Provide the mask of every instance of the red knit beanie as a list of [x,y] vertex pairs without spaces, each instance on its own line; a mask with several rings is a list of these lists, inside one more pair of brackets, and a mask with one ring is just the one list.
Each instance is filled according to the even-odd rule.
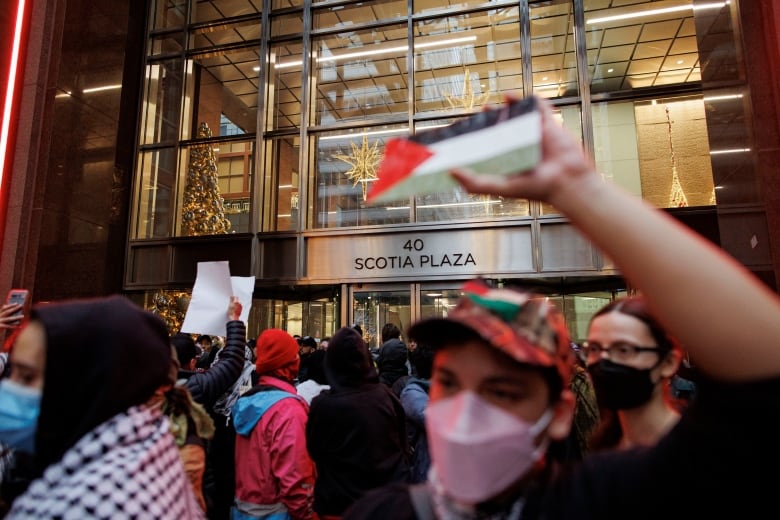
[[296,377],[299,366],[299,359],[298,354],[299,348],[298,344],[294,338],[284,330],[276,329],[267,329],[261,333],[256,343],[256,372],[261,375],[266,374],[279,373],[281,369],[286,369],[280,372],[291,373]]

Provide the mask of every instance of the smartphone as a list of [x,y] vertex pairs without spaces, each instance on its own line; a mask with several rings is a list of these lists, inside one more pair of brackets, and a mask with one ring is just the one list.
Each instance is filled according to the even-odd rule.
[[18,319],[12,324],[18,325],[21,321],[21,320],[28,311],[30,295],[28,290],[24,289],[11,289],[7,295],[6,304],[18,304],[22,305],[22,308],[11,316],[18,316]]

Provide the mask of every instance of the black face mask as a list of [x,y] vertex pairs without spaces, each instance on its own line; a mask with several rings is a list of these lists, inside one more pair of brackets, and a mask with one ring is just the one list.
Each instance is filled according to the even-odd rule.
[[587,367],[592,379],[598,401],[605,407],[612,410],[622,410],[635,408],[649,402],[656,384],[651,379],[650,373],[657,365],[647,369],[640,369],[615,363],[607,359],[603,359]]

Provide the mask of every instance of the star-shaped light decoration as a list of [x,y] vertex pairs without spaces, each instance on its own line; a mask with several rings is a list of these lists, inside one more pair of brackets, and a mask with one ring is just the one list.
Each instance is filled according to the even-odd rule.
[[334,154],[332,157],[350,164],[353,167],[345,173],[349,179],[353,181],[353,188],[360,182],[362,185],[362,192],[363,200],[366,201],[367,191],[367,182],[377,179],[377,168],[383,155],[382,151],[378,150],[379,140],[375,141],[373,146],[369,146],[367,136],[363,135],[362,142],[362,146],[358,147],[355,143],[351,143],[352,155]]
[[476,107],[485,103],[490,96],[490,92],[486,92],[479,94],[475,93],[471,83],[470,71],[467,67],[464,72],[463,89],[461,96],[456,96],[448,94],[444,94],[444,96],[451,108],[462,108],[471,111]]

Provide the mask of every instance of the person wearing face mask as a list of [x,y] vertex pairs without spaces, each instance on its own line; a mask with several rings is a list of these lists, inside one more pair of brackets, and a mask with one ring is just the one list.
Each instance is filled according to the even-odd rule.
[[602,308],[591,318],[587,338],[582,347],[602,411],[602,420],[591,440],[590,446],[594,450],[617,447],[623,449],[654,444],[680,420],[680,414],[673,402],[670,390],[670,381],[678,370],[682,357],[681,350],[650,313],[643,296],[634,296],[613,301]]
[[12,346],[9,360],[10,374],[0,382],[0,441],[30,455],[29,484],[10,504],[10,510],[4,518],[69,518],[108,519],[138,517],[159,518],[204,518],[186,474],[171,432],[170,423],[159,405],[162,389],[170,385],[171,349],[165,324],[156,316],[139,308],[121,295],[101,298],[68,301],[35,306]]
[[777,478],[767,478],[761,468],[778,468],[780,455],[776,426],[780,420],[780,296],[731,257],[683,224],[601,176],[584,153],[580,141],[557,123],[549,100],[537,99],[541,120],[541,160],[534,169],[507,176],[480,175],[464,170],[452,171],[453,176],[468,193],[538,200],[553,206],[620,268],[628,283],[640,292],[664,329],[686,347],[697,367],[697,397],[659,442],[626,450],[610,450],[591,454],[569,467],[559,467],[547,458],[547,447],[569,435],[575,403],[568,385],[571,363],[568,335],[558,313],[543,299],[473,281],[465,284],[460,302],[443,318],[415,323],[407,336],[429,341],[436,349],[426,421],[432,460],[428,483],[411,486],[390,485],[366,494],[346,511],[342,520],[610,519],[753,518],[776,509]]

